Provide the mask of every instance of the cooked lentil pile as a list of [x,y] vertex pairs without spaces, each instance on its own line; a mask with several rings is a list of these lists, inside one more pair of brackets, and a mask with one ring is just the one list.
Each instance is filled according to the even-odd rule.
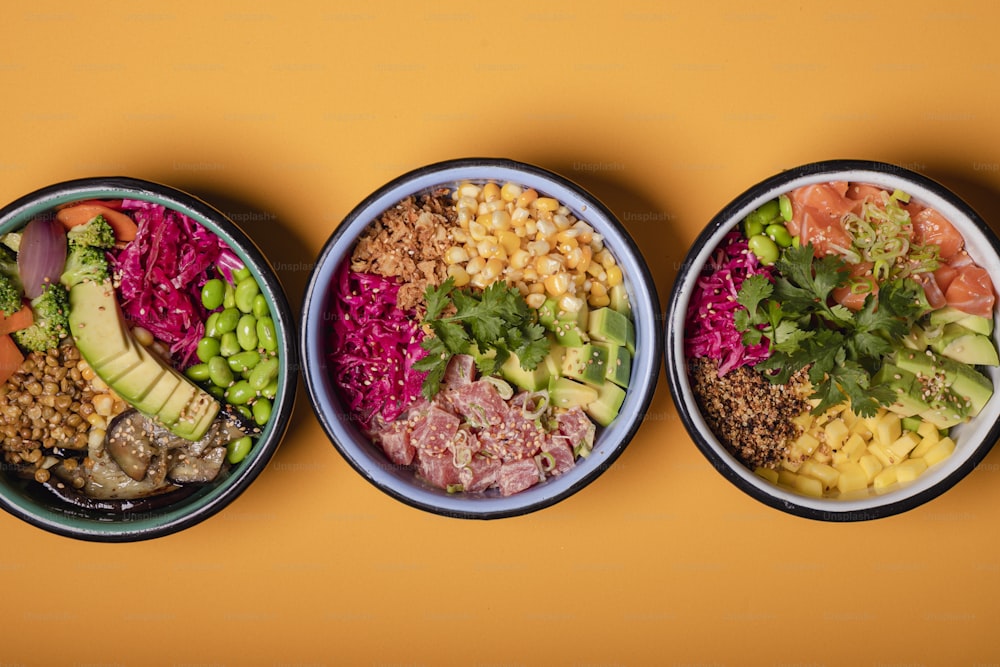
[[5,463],[13,465],[35,464],[35,479],[44,483],[48,478],[48,472],[40,465],[47,451],[56,448],[87,451],[90,425],[87,417],[96,411],[93,404],[94,392],[78,366],[81,357],[76,347],[69,343],[44,352],[32,352],[27,355],[23,364],[0,388],[0,435]]
[[407,311],[423,305],[423,295],[427,285],[440,285],[447,277],[447,267],[444,261],[444,253],[454,244],[449,229],[456,225],[457,214],[448,189],[414,198],[410,196],[385,212],[369,226],[358,241],[351,258],[351,271],[371,273],[390,278],[399,278],[401,286],[397,295],[397,306],[402,310]]
[[690,361],[689,371],[693,391],[708,425],[727,449],[752,470],[758,467],[775,468],[781,461],[789,444],[801,434],[801,429],[791,420],[809,410],[810,406],[804,398],[809,394],[805,369],[799,371],[787,385],[773,385],[750,367],[741,366],[719,377],[717,361],[706,358],[696,358]]

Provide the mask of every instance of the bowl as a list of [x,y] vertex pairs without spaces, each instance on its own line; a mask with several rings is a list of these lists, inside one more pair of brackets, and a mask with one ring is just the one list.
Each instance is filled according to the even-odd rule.
[[[796,482],[795,469],[809,448],[799,449],[776,467],[786,469],[779,484],[775,473],[755,474],[759,460],[749,453],[741,461],[720,440],[705,418],[716,410],[713,406],[703,410],[693,391],[690,359],[685,353],[686,317],[701,271],[715,248],[752,212],[765,203],[802,186],[835,182],[870,184],[891,193],[898,190],[908,194],[916,204],[936,209],[963,235],[968,256],[987,271],[995,285],[1000,279],[1000,245],[994,233],[972,208],[944,186],[924,176],[891,164],[858,160],[833,160],[803,165],[774,175],[749,188],[724,207],[698,236],[680,270],[670,296],[666,318],[666,361],[668,382],[680,416],[690,436],[709,462],[730,482],[757,501],[793,515],[818,520],[839,522],[877,519],[910,510],[942,494],[969,473],[985,457],[1000,434],[1000,399],[994,393],[978,414],[947,430],[955,446],[948,458],[922,456],[934,441],[929,431],[912,439],[930,438],[925,447],[891,452],[880,451],[890,458],[882,460],[866,440],[865,448],[832,455],[843,442],[837,434],[815,438],[829,447],[818,455],[832,468],[846,458],[856,464],[864,454],[875,456],[881,469],[865,458],[869,485],[858,489],[860,478],[844,477],[844,488],[823,486],[819,495],[813,482]],[[995,387],[1000,377],[998,366],[983,366],[979,368]],[[905,472],[898,468],[879,479],[880,470],[903,464],[908,457],[925,459],[907,464]],[[888,426],[875,445],[896,435]],[[900,434],[907,435],[906,425],[917,427],[917,421],[905,422]],[[895,386],[885,376],[872,382]],[[922,350],[928,341],[923,340],[911,346]],[[905,406],[897,405],[895,413],[906,414]],[[861,432],[873,426],[868,422],[857,427]],[[994,330],[990,336],[994,349],[998,338]],[[985,318],[992,330],[993,313]],[[852,422],[853,412],[839,421]],[[925,420],[925,412],[918,412],[916,419]],[[808,473],[826,470],[809,467]],[[941,440],[944,432],[939,428],[937,436]],[[947,429],[949,422],[937,424]],[[850,466],[852,476],[858,470]]]
[[[78,492],[52,474],[45,484],[15,476],[16,464],[4,458],[4,471],[0,478],[0,507],[16,517],[52,533],[88,541],[117,542],[146,540],[175,533],[210,518],[238,497],[266,467],[284,435],[293,405],[296,384],[297,350],[294,320],[277,276],[253,241],[221,212],[193,196],[167,186],[143,180],[121,177],[100,177],[67,181],[44,187],[22,197],[0,209],[0,236],[23,229],[30,220],[46,216],[68,204],[90,200],[115,201],[128,200],[158,205],[189,217],[223,241],[254,278],[274,324],[275,336],[272,346],[278,357],[277,380],[267,388],[274,391],[270,417],[265,420],[261,406],[263,424],[243,460],[193,473],[182,473],[172,466],[170,481],[214,478],[202,484],[173,484],[170,491],[136,499],[99,499]],[[132,334],[133,349],[144,348],[143,364],[164,366],[160,361],[149,361],[149,340],[135,344],[143,336]],[[250,421],[241,416],[241,425],[250,430]],[[146,470],[147,477],[159,468],[152,464]],[[157,414],[166,419],[167,410],[164,406]],[[111,429],[110,414],[103,425]],[[171,397],[178,396],[183,379]],[[158,239],[150,247],[162,247]],[[213,466],[220,462],[216,451]],[[122,386],[110,382],[112,390]],[[163,387],[159,382],[149,386]]]
[[[469,159],[439,162],[403,174],[376,190],[349,213],[324,245],[306,288],[301,333],[301,353],[307,392],[323,429],[345,460],[366,480],[391,497],[416,508],[444,516],[469,519],[493,519],[526,514],[552,505],[572,495],[596,479],[619,456],[639,428],[654,391],[661,362],[662,329],[658,323],[659,307],[655,287],[641,253],[616,217],[593,196],[565,178],[539,167],[506,159]],[[589,457],[577,459],[576,466],[559,475],[548,475],[544,481],[508,496],[492,489],[454,493],[431,485],[415,474],[414,465],[390,461],[381,447],[374,444],[335,386],[335,373],[331,365],[330,336],[330,312],[338,270],[351,255],[361,233],[384,212],[406,198],[457,186],[464,182],[481,185],[515,183],[525,189],[534,188],[540,195],[555,198],[604,237],[605,247],[613,253],[622,271],[634,322],[635,343],[628,389],[616,419],[598,430]]]

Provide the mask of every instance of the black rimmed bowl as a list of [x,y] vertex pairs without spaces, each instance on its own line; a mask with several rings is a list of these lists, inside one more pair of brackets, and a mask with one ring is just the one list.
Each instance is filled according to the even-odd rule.
[[[975,468],[989,452],[1000,435],[1000,397],[995,392],[979,415],[950,429],[956,446],[950,457],[930,467],[913,481],[840,497],[814,497],[768,481],[732,456],[709,426],[693,393],[685,349],[685,319],[699,275],[713,251],[730,231],[738,229],[741,221],[760,205],[800,186],[837,181],[875,185],[890,192],[898,189],[910,195],[914,201],[937,210],[962,233],[969,256],[989,273],[995,286],[1000,283],[1000,242],[981,217],[952,191],[925,176],[891,164],[857,160],[834,160],[802,165],[763,180],[734,199],[713,218],[694,243],[678,275],[669,300],[666,316],[666,370],[671,393],[686,429],[702,453],[725,478],[754,499],[790,514],[812,519],[839,522],[869,520],[898,514],[927,502],[948,490]],[[983,367],[995,387],[1000,379],[1000,367]],[[994,346],[999,338],[995,328],[992,335]]]
[[297,352],[295,325],[284,291],[273,269],[253,241],[221,212],[197,198],[171,187],[143,180],[123,177],[95,177],[63,182],[45,187],[24,196],[0,209],[0,234],[19,230],[31,219],[70,203],[88,200],[111,200],[128,199],[154,203],[187,216],[223,240],[250,271],[259,285],[275,324],[279,358],[278,387],[270,417],[248,455],[223,473],[213,482],[183,489],[184,493],[131,501],[108,503],[88,503],[77,497],[73,503],[60,498],[36,483],[14,478],[6,469],[0,477],[0,507],[28,523],[53,533],[87,541],[116,542],[138,541],[169,535],[194,525],[216,514],[239,496],[264,470],[285,434],[293,406],[296,388]]
[[[301,334],[301,353],[307,392],[324,431],[348,463],[367,481],[394,498],[419,509],[445,516],[472,519],[491,519],[521,515],[553,505],[593,482],[622,452],[640,426],[653,395],[660,367],[662,331],[659,321],[659,306],[654,284],[638,248],[614,215],[591,195],[571,181],[544,169],[506,159],[459,159],[430,165],[404,174],[378,189],[349,213],[324,246],[309,281],[305,296]],[[375,218],[407,197],[463,183],[512,182],[559,200],[578,218],[587,222],[601,235],[622,269],[633,313],[636,343],[628,390],[617,418],[598,433],[592,453],[569,471],[506,498],[493,490],[479,493],[449,493],[420,481],[411,467],[393,465],[358,427],[334,386],[329,365],[327,314],[336,271],[351,254],[359,235]]]

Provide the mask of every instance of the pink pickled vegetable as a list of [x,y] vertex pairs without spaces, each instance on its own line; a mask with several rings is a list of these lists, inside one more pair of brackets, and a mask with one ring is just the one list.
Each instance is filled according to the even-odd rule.
[[18,271],[26,298],[33,299],[40,296],[47,283],[58,283],[65,264],[67,252],[66,234],[63,226],[56,219],[48,217],[37,217],[30,221],[23,230],[17,257]]

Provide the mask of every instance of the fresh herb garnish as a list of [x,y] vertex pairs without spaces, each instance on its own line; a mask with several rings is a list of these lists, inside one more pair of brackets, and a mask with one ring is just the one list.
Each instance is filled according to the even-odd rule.
[[[481,292],[455,288],[454,278],[449,278],[438,287],[428,286],[425,291],[427,310],[422,322],[435,335],[425,337],[421,345],[428,353],[414,364],[415,369],[428,372],[421,388],[423,395],[430,400],[437,393],[449,361],[456,354],[473,354],[479,374],[492,376],[514,352],[524,370],[534,370],[549,352],[549,343],[544,330],[518,290],[501,282],[494,282]],[[454,313],[443,316],[450,303],[454,305]]]
[[830,305],[833,289],[847,284],[849,272],[847,264],[838,256],[828,255],[816,259],[811,245],[786,250],[776,264],[777,271],[773,285],[765,275],[748,276],[739,290],[736,300],[747,310],[737,311],[734,321],[746,345],[758,344],[766,337],[772,350],[769,358],[755,366],[774,384],[786,384],[796,372],[806,367],[814,390],[812,397],[820,400],[812,412],[819,414],[849,398],[855,414],[873,416],[879,407],[891,404],[895,397],[889,387],[871,386],[871,378],[881,365],[883,356],[892,351],[892,342],[906,336],[917,318],[929,309],[921,285],[909,278],[898,278],[880,284],[877,296],[868,294],[860,311],[854,312],[839,304]]

